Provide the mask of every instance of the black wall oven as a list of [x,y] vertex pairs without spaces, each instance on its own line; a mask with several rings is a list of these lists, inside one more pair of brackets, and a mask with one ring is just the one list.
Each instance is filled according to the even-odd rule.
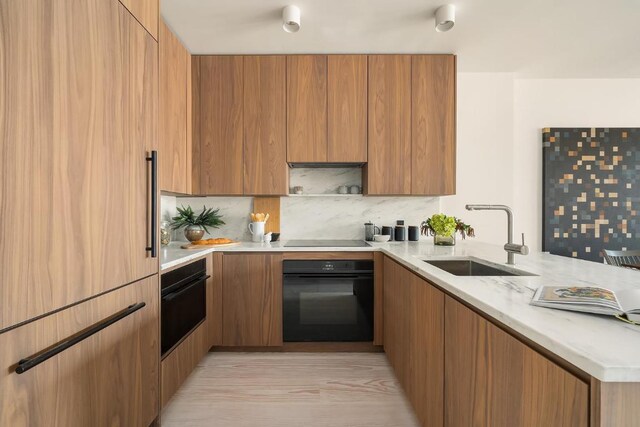
[[161,275],[161,356],[164,357],[206,319],[206,281],[209,277],[206,273],[206,261],[203,259]]
[[369,260],[285,260],[283,266],[283,337],[285,342],[308,341],[325,341],[330,342],[353,341],[373,341],[374,284],[373,261]]

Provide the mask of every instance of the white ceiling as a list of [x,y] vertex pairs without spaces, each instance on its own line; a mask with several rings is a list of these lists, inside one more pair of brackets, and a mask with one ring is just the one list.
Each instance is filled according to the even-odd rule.
[[[192,54],[349,53],[454,53],[458,55],[458,67],[460,72],[513,72],[522,77],[611,78],[640,77],[640,0],[454,0],[457,10],[456,27],[448,33],[437,33],[434,29],[433,11],[448,0],[161,0],[162,15]],[[281,28],[281,9],[288,4],[298,5],[302,12],[302,28],[297,34],[287,34]]]

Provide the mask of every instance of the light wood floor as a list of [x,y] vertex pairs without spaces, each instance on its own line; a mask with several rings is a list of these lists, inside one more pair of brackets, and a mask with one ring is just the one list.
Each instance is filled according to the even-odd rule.
[[383,353],[209,353],[169,403],[162,414],[162,426],[270,427],[415,427],[419,425]]

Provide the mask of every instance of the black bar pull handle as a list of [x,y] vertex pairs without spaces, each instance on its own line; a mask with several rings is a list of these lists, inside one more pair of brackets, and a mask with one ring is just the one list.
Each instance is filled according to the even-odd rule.
[[15,370],[16,374],[21,374],[27,371],[60,353],[102,330],[146,306],[146,302],[140,302],[129,306],[125,309],[105,319],[94,326],[68,338],[45,351],[32,357],[20,360]]
[[158,184],[157,163],[157,150],[152,150],[150,156],[145,159],[151,163],[151,207],[150,211],[151,217],[151,234],[150,232],[151,242],[150,246],[146,247],[146,251],[151,253],[152,258],[157,258],[157,188]]
[[170,301],[181,295],[196,286],[208,280],[212,276],[208,275],[202,277],[191,283],[177,290],[162,297],[162,301]]

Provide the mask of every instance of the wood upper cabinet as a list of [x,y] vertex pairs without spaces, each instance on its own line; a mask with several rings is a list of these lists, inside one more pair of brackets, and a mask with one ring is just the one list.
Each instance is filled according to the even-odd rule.
[[[2,395],[0,402],[0,426],[68,426],[115,425],[148,426],[157,417],[159,397],[158,382],[159,368],[158,275],[147,278],[11,330],[0,335],[0,364],[3,368],[0,374],[0,388]],[[129,306],[144,302],[144,306],[74,345],[20,374],[14,372],[19,360],[31,357],[64,341],[78,333],[99,326],[113,315],[125,315]]]
[[223,266],[223,346],[281,346],[283,342],[282,329],[282,254],[256,254],[240,253],[238,254],[224,254],[222,262]]
[[445,335],[445,426],[475,425],[480,426],[511,426],[515,425],[530,426],[587,426],[589,422],[589,386],[584,382],[450,297],[445,297]]
[[327,161],[331,163],[363,163],[367,161],[367,55],[328,55],[327,60],[327,102],[328,106],[327,121]]
[[411,193],[417,195],[455,195],[456,163],[456,63],[454,55],[414,55],[412,59],[412,99],[411,118],[412,124]]
[[368,59],[368,163],[365,169],[364,178],[365,193],[372,195],[407,195],[411,193],[411,70],[411,55],[370,55]]
[[120,1],[155,40],[159,40],[159,31],[158,27],[159,15],[159,0],[120,0]]
[[294,55],[286,57],[287,65],[287,161],[291,163],[321,163],[327,161],[327,55]]
[[178,39],[161,19],[159,31],[159,108],[160,114],[159,131],[159,186],[161,190],[186,194],[191,192],[190,155],[190,148],[187,143],[187,118],[188,66],[190,59],[190,55]]
[[390,362],[422,426],[443,426],[444,352],[444,293],[440,291],[419,277],[385,256],[384,265],[384,348]]
[[243,56],[197,56],[194,63],[197,70],[196,84],[197,96],[197,106],[194,112],[194,125],[197,137],[193,144],[198,144],[197,154],[192,158],[198,172],[193,179],[199,181],[196,192],[202,195],[243,195],[243,142],[244,138],[243,119]]
[[157,272],[159,263],[145,249],[149,243],[149,167],[146,157],[157,141],[157,103],[158,45],[119,2],[101,0],[69,1],[27,0],[2,2],[0,43],[4,60],[0,64],[0,84],[3,88],[0,124],[0,209],[2,216],[0,229],[0,330]]
[[245,56],[244,61],[244,92],[243,96],[244,140],[244,195],[287,195],[289,191],[288,186],[289,177],[286,152],[286,56]]

